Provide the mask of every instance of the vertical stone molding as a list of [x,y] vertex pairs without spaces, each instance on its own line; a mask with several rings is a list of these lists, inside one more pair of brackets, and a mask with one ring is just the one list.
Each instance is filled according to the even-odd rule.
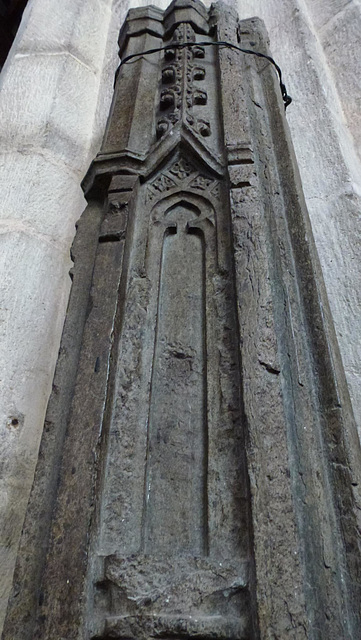
[[73,247],[72,287],[54,382],[45,420],[36,475],[24,525],[2,640],[80,640],[146,640],[153,638],[235,640],[306,638],[314,640],[356,640],[360,631],[360,557],[358,520],[360,456],[357,434],[330,313],[275,72],[268,62],[216,44],[222,41],[267,54],[267,35],[260,19],[239,20],[235,12],[219,2],[208,9],[198,0],[174,0],[165,12],[153,6],[131,9],[119,35],[120,58],[139,53],[120,66],[103,143],[82,184],[89,204],[80,219]]

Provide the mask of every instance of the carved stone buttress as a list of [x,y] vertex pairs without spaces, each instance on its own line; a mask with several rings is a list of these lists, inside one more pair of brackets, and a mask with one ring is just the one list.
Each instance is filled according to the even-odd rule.
[[24,529],[3,640],[148,639],[256,640],[270,638],[355,639],[361,637],[358,616],[360,562],[357,523],[357,448],[348,397],[291,148],[274,70],[268,63],[215,44],[222,40],[267,53],[263,28],[257,19],[242,22],[220,3],[208,10],[197,0],[175,0],[164,13],[153,6],[131,10],[119,36],[121,57],[139,53],[120,67],[103,146],[85,178],[84,187],[89,204],[80,220],[73,248],[73,285],[53,389],[47,413],[37,472]]

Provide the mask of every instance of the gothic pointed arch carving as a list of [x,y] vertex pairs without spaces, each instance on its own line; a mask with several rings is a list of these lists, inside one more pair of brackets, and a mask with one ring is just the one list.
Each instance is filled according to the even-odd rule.
[[[128,288],[128,304],[117,359],[121,364],[115,383],[113,414],[113,432],[109,436],[107,460],[102,501],[99,545],[105,555],[101,581],[107,580],[118,603],[113,619],[107,617],[105,629],[126,636],[135,625],[141,635],[156,620],[165,634],[180,633],[180,623],[186,634],[192,628],[208,633],[215,624],[220,638],[242,638],[248,625],[247,619],[236,615],[236,610],[247,608],[249,563],[248,554],[239,553],[239,542],[246,544],[248,533],[240,511],[243,498],[234,496],[234,488],[243,483],[245,468],[239,457],[242,437],[241,408],[236,369],[230,375],[221,363],[235,358],[235,307],[227,301],[227,292],[234,286],[228,255],[224,252],[220,264],[218,234],[228,210],[212,195],[192,184],[201,174],[194,164],[181,157],[171,158],[162,175],[174,176],[174,183],[163,191],[152,191],[153,197],[149,200],[149,184],[144,182],[136,205],[144,212],[142,218],[136,216]],[[137,571],[144,576],[144,589],[152,594],[146,616],[141,616],[138,606],[129,614],[128,598],[133,598]],[[217,580],[234,595],[220,598],[217,617],[208,620],[207,612]],[[145,304],[146,318],[137,340],[138,362],[128,361],[127,355],[134,347],[134,330],[139,314],[137,306]],[[133,465],[142,467],[141,460],[146,460],[143,479],[126,471],[129,450],[133,451]],[[219,374],[223,379],[223,391],[232,397],[233,408],[226,407],[218,389]],[[167,571],[167,598],[160,589],[157,575]],[[186,599],[188,613],[181,623],[177,612]],[[228,453],[218,450],[225,429],[227,433]],[[205,587],[201,604],[196,593],[200,579]],[[125,532],[138,529],[135,546]],[[121,521],[124,533],[124,546],[119,544],[118,529]],[[159,184],[158,176],[150,179],[150,185]],[[122,505],[121,513],[114,509],[114,502]],[[185,596],[183,582],[187,573],[187,594]],[[136,400],[148,396],[148,402],[139,404]],[[142,437],[139,427],[148,424]],[[145,282],[147,291],[146,300],[142,294]],[[218,181],[208,178],[213,188]]]

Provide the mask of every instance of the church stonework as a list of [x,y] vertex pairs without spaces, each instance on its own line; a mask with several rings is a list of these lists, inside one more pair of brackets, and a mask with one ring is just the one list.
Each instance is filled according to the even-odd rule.
[[258,19],[242,21],[220,2],[207,9],[197,0],[175,0],[164,12],[152,6],[131,10],[118,38],[121,58],[140,53],[120,67],[103,146],[83,182],[88,205],[79,222],[73,249],[73,284],[53,388],[47,412],[36,475],[23,530],[3,640],[111,640],[185,639],[212,640],[300,639],[333,640],[360,638],[360,566],[358,493],[359,446],[287,126],[277,78],[269,62],[212,43],[227,42],[267,54],[267,37]]

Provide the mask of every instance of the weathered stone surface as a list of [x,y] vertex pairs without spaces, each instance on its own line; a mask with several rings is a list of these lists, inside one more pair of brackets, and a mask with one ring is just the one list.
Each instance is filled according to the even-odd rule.
[[[5,638],[32,638],[38,598],[42,602],[36,633],[41,637],[146,637],[160,635],[230,638],[257,637],[256,610],[260,637],[357,638],[359,563],[357,520],[358,449],[342,370],[307,219],[272,78],[263,63],[240,63],[239,53],[208,51],[195,84],[180,82],[182,95],[197,88],[197,94],[179,115],[168,106],[167,61],[162,89],[154,82],[158,67],[142,59],[129,83],[151,68],[153,76],[127,105],[132,113],[112,150],[123,158],[99,159],[87,184],[99,173],[135,172],[134,185],[117,175],[108,204],[102,209],[108,179],[98,182],[78,233],[73,291],[54,390],[48,413],[35,486],[26,522]],[[330,301],[340,335],[343,360],[357,390],[358,363],[355,345],[357,298],[349,293],[349,267],[355,262],[351,239],[358,199],[353,190],[345,208],[343,183],[350,176],[340,143],[340,119],[336,129],[319,84],[321,63],[307,66],[308,55],[296,53],[309,41],[309,22],[295,11],[300,3],[270,3],[259,8],[270,24],[283,67],[290,69],[291,94],[300,95],[300,65],[308,69],[302,91],[318,99],[301,103],[297,116],[291,117],[328,290],[338,286]],[[57,132],[50,147],[62,161],[85,148],[62,141]],[[249,46],[263,46],[257,21],[243,23],[242,39]],[[158,407],[175,421],[184,397],[196,402],[197,410],[186,404],[177,429],[163,423]],[[188,262],[186,296],[195,301],[188,319],[181,282],[182,258]],[[236,43],[236,27],[230,12],[218,34]],[[143,544],[153,554],[156,547],[170,556],[160,562],[138,553]],[[230,205],[222,183],[226,158],[232,191]],[[185,492],[195,467],[197,471],[187,513]],[[222,92],[223,132],[213,111]],[[147,503],[147,492],[165,486],[166,506],[154,493]],[[214,577],[217,560],[229,567],[230,588],[223,569]],[[198,324],[198,332],[184,338],[180,327]],[[163,199],[170,205],[151,218],[150,210]],[[219,58],[221,92],[211,69]],[[47,207],[40,205],[35,225],[37,234]],[[50,528],[50,548],[41,590],[40,586]],[[15,434],[19,417],[8,419],[9,434]],[[183,116],[202,118],[202,132]],[[183,563],[180,553],[182,545],[195,557]],[[169,281],[178,282],[178,292],[166,310],[172,292]],[[151,96],[152,107],[140,123],[139,115]],[[190,423],[204,431],[194,444]],[[169,119],[156,132],[155,121],[161,114]],[[335,239],[342,230],[346,239],[341,252]],[[189,579],[187,593],[173,586]],[[157,360],[166,363],[167,376],[158,371]],[[51,520],[58,483],[60,487],[52,525]],[[171,545],[178,524],[182,536]],[[152,160],[147,162],[146,153],[154,143]],[[59,223],[50,226],[52,243]],[[192,599],[198,588],[203,594],[196,603]],[[333,159],[320,153],[332,147]],[[171,590],[170,604],[161,589]],[[125,229],[129,203],[131,223]],[[95,117],[102,123],[101,104]],[[235,276],[230,258],[234,247]],[[139,174],[140,184],[129,197]],[[94,108],[95,89],[89,98]]]
[[[358,136],[357,118],[359,47],[353,36],[358,23],[357,6],[354,2],[315,0],[308,2],[281,0],[243,0],[237,7],[241,18],[258,15],[265,20],[271,42],[271,50],[281,65],[295,101],[288,114],[306,198],[341,352],[357,421],[361,425],[360,408],[359,308],[360,302],[357,285],[360,280],[358,221],[360,206],[359,164],[355,156],[353,136]],[[115,44],[125,9],[123,1],[114,2],[111,15],[106,12],[112,2],[69,3],[60,5],[43,0],[36,0],[28,4],[16,41],[1,76],[2,83],[20,51],[32,61],[25,67],[33,80],[37,75],[36,69],[49,53],[49,65],[55,67],[50,57],[58,54],[64,58],[66,51],[96,72],[101,69],[101,84],[91,94],[86,104],[80,99],[73,103],[72,110],[82,114],[89,108],[94,109],[93,130],[90,122],[86,144],[91,145],[87,157],[94,156],[100,145],[112,90],[115,62]],[[53,165],[44,158],[43,180],[39,180],[39,163],[30,161],[33,146],[31,139],[19,147],[19,153],[23,156],[21,190],[18,178],[20,165],[13,155],[6,156],[6,193],[13,191],[11,209],[15,215],[38,219],[38,208],[45,213],[48,201],[47,221],[52,234],[65,221],[66,234],[80,214],[83,206],[76,192],[73,204],[59,203],[59,195],[68,191],[70,199],[74,182],[85,169],[88,160],[78,145],[78,132],[74,126],[75,142],[59,140],[59,132],[50,133],[49,154],[57,148],[67,164],[66,153],[70,152],[69,163],[78,166],[74,179],[65,172],[55,176],[52,183]],[[18,328],[20,336],[28,335],[27,344],[14,335],[10,351],[5,354],[5,371],[13,359],[26,358],[27,345],[36,344],[42,368],[47,367],[50,360],[54,363],[58,349],[60,318],[50,343],[44,343],[38,325],[31,322],[32,332],[25,322],[20,328],[16,309],[11,304],[13,293],[9,291],[5,307],[13,313],[17,323],[10,320],[8,326]],[[21,76],[14,72],[14,82],[9,89],[18,95],[16,103],[8,94],[12,108],[6,109],[7,117],[1,120],[3,132],[14,131],[11,119],[23,110],[27,113],[27,91],[19,90],[16,83],[32,88],[23,68]],[[39,383],[28,397],[25,414],[40,410],[37,423],[40,430],[45,403],[38,400],[49,390],[49,381],[45,376],[43,386]],[[54,293],[47,304],[48,324],[61,305],[60,315],[65,313],[66,297]],[[15,205],[20,190],[27,191],[27,185],[31,185],[33,207]],[[19,258],[10,252],[6,268],[23,278],[17,267]],[[32,282],[32,299],[41,305],[41,282]],[[48,99],[48,88],[35,101],[39,111],[43,113],[42,101]],[[24,513],[18,505],[10,508],[9,514],[18,513],[20,523]],[[20,394],[27,385],[23,377],[16,382]],[[5,394],[12,391],[6,376],[3,381]],[[67,270],[68,256],[63,252],[63,274]],[[39,434],[31,444],[35,459]],[[16,531],[13,515],[9,515],[11,524],[8,530]],[[74,149],[78,148],[83,164],[74,156]],[[37,145],[43,136],[34,131]],[[61,108],[55,115],[64,119]],[[342,106],[348,113],[347,126]],[[6,454],[11,458],[13,449],[9,448]],[[5,228],[11,229],[13,223],[8,221]],[[2,134],[12,151],[7,135]],[[158,6],[165,9],[165,3],[157,2]],[[68,72],[75,70],[75,66],[69,65]],[[2,213],[9,217],[3,204]],[[57,191],[61,179],[64,186]],[[62,287],[67,288],[67,276]],[[15,136],[19,142],[19,129]]]
[[[352,584],[357,584],[359,571],[354,564],[354,552],[358,537],[357,512],[358,497],[353,495],[351,475],[358,474],[359,465],[352,452],[356,445],[347,393],[331,324],[313,249],[312,238],[307,216],[302,211],[302,195],[299,190],[297,172],[290,162],[286,162],[282,148],[287,142],[287,131],[277,117],[277,110],[269,108],[269,122],[273,145],[264,145],[264,132],[257,153],[266,178],[263,194],[265,210],[265,217],[271,233],[273,250],[271,284],[275,309],[275,324],[281,368],[283,393],[289,399],[284,406],[288,429],[288,446],[292,465],[290,469],[301,554],[306,572],[310,575],[311,591],[305,590],[306,603],[312,628],[325,628],[320,634],[329,637],[343,635],[351,638],[358,633],[358,623],[351,617],[347,622],[343,615],[345,599],[356,603],[358,596],[352,593]],[[255,93],[251,103],[263,106],[273,103],[266,81],[262,86],[264,95],[254,88]],[[344,556],[343,544],[334,537],[338,522],[345,523],[341,537],[354,539],[347,547],[351,554]],[[346,564],[350,573],[350,581],[345,591],[339,589]],[[355,512],[353,524],[344,520],[345,509]],[[272,204],[268,204],[268,186],[275,196],[282,191],[283,201],[273,196]],[[338,566],[339,578],[334,580],[327,568]],[[259,128],[264,131],[258,108],[253,111]],[[308,537],[307,531],[319,531],[317,536]],[[348,496],[340,498],[348,482]],[[290,240],[290,246],[283,240],[287,235]],[[326,497],[330,489],[334,497]],[[322,323],[325,333],[319,329]]]
[[[249,638],[249,630],[247,622],[247,612],[242,601],[242,591],[246,589],[248,580],[247,567],[233,562],[215,562],[208,558],[183,556],[173,556],[169,559],[149,556],[133,556],[129,558],[119,558],[115,556],[106,559],[105,578],[112,583],[112,599],[121,605],[124,597],[119,594],[118,587],[128,600],[128,615],[108,617],[105,623],[106,633],[111,633],[113,637],[121,637],[127,635],[143,638],[155,632],[159,634],[165,633],[182,636],[187,633],[195,637],[200,637],[213,635],[225,639],[230,637]],[[202,600],[203,616],[199,612],[200,593]],[[222,590],[218,589],[220,578],[222,582]],[[183,610],[189,610],[189,616],[184,615]],[[143,615],[145,606],[147,613]]]
[[[58,253],[62,252],[65,272],[70,268],[69,244],[73,241],[75,218],[64,215],[64,210],[84,208],[85,201],[79,183],[77,175],[70,171],[66,165],[55,162],[53,158],[40,152],[27,154],[16,150],[0,154],[0,188],[2,196],[2,201],[0,211],[0,228],[4,231],[20,231],[46,243],[49,248],[53,248]],[[23,187],[20,191],[14,190],[14,183],[20,183],[24,175],[32,175],[32,180],[25,181]],[[68,276],[65,282],[69,289]],[[39,193],[39,185],[43,187]]]
[[24,24],[16,51],[17,55],[55,55],[63,53],[73,56],[76,60],[93,72],[101,72],[103,67],[104,45],[108,37],[109,24],[111,17],[112,0],[90,0],[85,4],[67,0],[60,5],[54,5],[45,0],[38,0],[30,6],[30,11]]
[[[360,281],[358,218],[360,207],[359,165],[354,150],[353,135],[358,136],[356,120],[358,88],[356,83],[359,61],[357,41],[353,46],[353,32],[357,29],[358,19],[355,2],[315,0],[308,2],[281,0],[244,0],[237,6],[241,18],[258,15],[265,20],[271,42],[271,50],[283,69],[294,105],[287,111],[306,198],[356,418],[361,425],[360,408],[359,308],[360,302],[356,283]],[[19,53],[31,59],[25,70],[34,80],[38,66],[49,52],[49,66],[55,68],[51,57],[59,54],[63,59],[68,52],[97,73],[101,70],[100,84],[89,96],[86,104],[80,99],[72,103],[72,110],[84,114],[88,107],[94,110],[93,130],[89,119],[88,136],[80,126],[88,151],[88,158],[96,153],[100,145],[112,89],[115,64],[115,44],[126,6],[120,1],[113,3],[112,14],[106,12],[111,3],[93,1],[84,6],[74,2],[63,5],[38,0],[29,3],[15,43],[1,76],[2,83]],[[48,153],[57,150],[65,162],[78,167],[73,177],[66,173],[53,174],[53,163],[44,158],[43,180],[39,180],[39,168],[43,165],[30,160],[30,155],[44,135],[35,131],[36,146],[29,138],[18,150],[25,160],[19,164],[10,153],[6,158],[6,194],[12,190],[11,209],[15,216],[38,219],[38,210],[47,213],[47,221],[52,234],[65,222],[67,243],[73,223],[79,216],[83,206],[76,191],[72,204],[60,204],[59,197],[68,191],[70,201],[74,182],[86,168],[87,160],[79,144],[77,125],[72,130],[75,141],[59,139],[59,131],[53,117],[50,125],[58,130],[49,133]],[[29,336],[26,344],[15,335],[10,350],[5,355],[5,371],[13,359],[26,358],[27,345],[36,344],[42,369],[52,360],[53,366],[58,349],[61,315],[49,343],[43,342],[40,326],[31,321],[32,333],[25,321],[20,328],[16,309],[10,304],[14,294],[9,290],[5,306],[18,322],[9,321],[8,327],[16,327],[20,334]],[[24,65],[21,76],[14,72],[14,82],[9,88],[9,99],[13,107],[6,110],[7,117],[1,119],[3,132],[13,131],[12,118],[23,110],[27,113],[27,91],[19,90],[16,82],[31,88],[31,81],[26,81]],[[45,403],[41,399],[49,388],[49,381],[46,375],[42,387],[39,382],[27,399],[25,418],[28,412],[39,411],[37,423],[40,430]],[[47,305],[49,323],[61,305],[60,315],[65,313],[66,297],[53,293]],[[16,208],[16,200],[20,191],[18,177],[21,164],[22,170],[21,190],[27,193],[27,185],[31,185],[31,208],[24,204]],[[9,513],[9,530],[16,531],[13,513],[18,512],[18,526],[24,515],[19,503],[8,511],[6,506],[3,518]],[[23,278],[17,268],[19,258],[10,252],[6,268]],[[34,281],[31,286],[33,300],[41,304],[41,281]],[[64,92],[65,107],[56,111],[56,117],[67,121],[67,98]],[[48,88],[35,101],[39,111],[43,113],[42,101],[48,99]],[[19,393],[25,392],[26,382],[24,377],[16,381]],[[6,376],[3,382],[5,395],[12,390]],[[38,434],[30,444],[35,459]],[[67,270],[68,256],[63,252],[63,274]],[[6,133],[2,136],[9,149],[13,149]],[[342,106],[349,109],[347,127]],[[75,65],[68,65],[68,74],[76,69]],[[13,455],[11,446],[6,452],[9,459]],[[10,91],[17,94],[17,102],[13,101]],[[1,210],[8,221],[5,204]],[[5,228],[10,229],[13,224],[9,219]],[[63,237],[58,235],[59,243],[64,243]],[[158,2],[158,6],[165,8],[164,2]],[[73,114],[70,121],[78,123]],[[76,148],[80,157],[73,156]],[[19,129],[15,137],[19,143]]]
[[[27,515],[4,638],[147,638],[154,635],[208,638],[356,638],[359,628],[359,553],[357,523],[359,453],[347,391],[309,225],[273,72],[265,64],[224,49],[198,48],[195,63],[190,50],[150,64],[144,59],[119,74],[114,107],[111,154],[100,154],[85,180],[90,204],[82,218],[74,248],[74,283],[52,397],[49,405],[35,484]],[[237,24],[234,13],[213,8],[211,35],[191,31],[208,31],[191,15],[185,29],[169,11],[166,24],[177,26],[164,42],[218,38],[237,42],[237,30],[245,46],[263,48],[266,37],[257,19]],[[124,54],[138,49],[135,29]],[[193,14],[187,2],[179,2],[179,15]],[[124,120],[118,120],[117,102],[129,110]],[[138,46],[148,42],[142,25]],[[139,117],[150,98],[152,108]],[[332,187],[328,162],[324,171]],[[152,82],[142,76],[151,69]],[[323,186],[317,174],[313,184]],[[338,178],[347,175],[343,165]]]
[[[287,428],[282,389],[280,356],[278,348],[272,283],[275,277],[268,262],[269,242],[263,210],[264,193],[260,187],[265,169],[258,161],[256,150],[259,143],[262,147],[268,135],[265,129],[251,126],[246,83],[242,82],[247,62],[237,60],[237,54],[225,51],[220,54],[224,58],[221,77],[224,101],[225,126],[233,163],[230,168],[231,188],[231,206],[240,328],[244,404],[249,436],[248,457],[251,488],[257,580],[258,611],[261,637],[288,637],[303,638],[307,632],[307,616],[299,548],[294,500],[289,483],[290,465],[287,441]],[[241,24],[241,36],[244,46],[248,47],[248,40],[256,41],[259,49],[260,43],[255,32],[259,23],[255,21]],[[219,34],[219,39],[229,39],[235,36],[235,24],[230,15]],[[234,83],[237,87],[237,118],[227,98]],[[260,96],[258,92],[251,99],[259,105]]]
[[[34,150],[44,149],[53,157],[75,171],[78,176],[84,162],[83,155],[89,144],[90,136],[99,81],[95,73],[66,53],[47,57],[40,56],[35,71],[32,56],[18,56],[3,80],[1,91],[2,108],[1,115],[10,124],[2,130],[0,139],[3,150],[17,149],[21,151],[25,149],[28,153]],[[84,110],[78,108],[80,90],[83,97],[84,103],[93,105],[92,109]],[[23,109],[18,109],[24,93],[27,99]]]
[[361,23],[361,8],[359,3],[352,2],[347,5],[344,11],[324,25],[319,35],[331,72],[333,76],[346,120],[360,158],[361,158],[360,111],[361,95],[360,76],[361,64],[357,52],[359,41],[359,30]]
[[336,25],[337,23],[337,19],[345,8],[355,4],[354,0],[317,0],[312,3],[306,0],[306,4],[308,4],[309,10],[313,20],[316,29],[320,29],[333,19],[336,18]]
[[[121,149],[128,149],[138,156],[143,157],[150,146],[153,129],[154,114],[151,108],[144,110],[144,105],[153,105],[158,78],[158,66],[159,52],[151,56],[143,57],[120,69],[120,75],[122,79],[122,99],[115,102],[113,106],[113,116],[109,123],[102,148],[102,153],[117,153]],[[130,54],[154,48],[161,46],[161,39],[152,33],[144,32],[141,36],[130,38],[129,47]],[[119,91],[119,83],[115,90]],[[140,86],[136,85],[139,80]],[[147,126],[142,126],[146,122]]]
[[[315,0],[306,3],[302,0],[272,0],[265,2],[258,0],[243,0],[237,6],[241,19],[256,15],[264,20],[270,37],[271,51],[286,74],[289,93],[294,97],[294,103],[286,112],[291,131],[306,200],[336,332],[359,432],[361,423],[360,359],[353,356],[359,351],[360,337],[359,309],[361,302],[358,288],[351,283],[361,281],[361,270],[358,258],[361,245],[358,222],[361,188],[360,182],[361,164],[354,145],[359,135],[359,126],[355,132],[352,117],[347,121],[341,100],[341,93],[350,105],[359,100],[359,90],[352,78],[359,77],[359,52],[344,38],[337,48],[333,48],[332,41],[338,37],[338,22],[342,28],[349,11],[354,12],[356,5],[352,2],[327,2]],[[318,31],[320,23],[331,16],[329,44],[323,48],[322,33]],[[353,86],[352,96],[347,97],[349,86],[349,72]],[[347,27],[358,30],[355,22]],[[337,70],[341,68],[348,71],[342,74]],[[330,47],[330,60],[327,53]]]

